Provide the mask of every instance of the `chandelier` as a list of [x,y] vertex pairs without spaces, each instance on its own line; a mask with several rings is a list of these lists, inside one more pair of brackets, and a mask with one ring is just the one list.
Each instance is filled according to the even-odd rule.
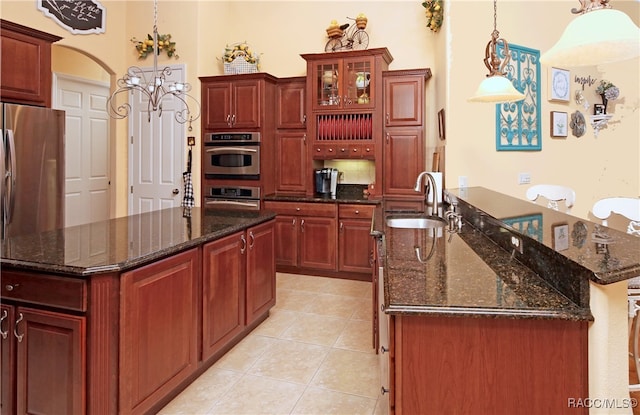
[[[179,102],[175,114],[176,121],[181,124],[188,123],[191,131],[191,123],[200,117],[200,105],[197,100],[188,94],[192,88],[189,83],[170,81],[166,80],[172,73],[171,67],[158,68],[157,56],[159,52],[158,45],[157,14],[157,0],[154,0],[153,53],[154,58],[152,72],[144,71],[136,66],[129,67],[126,74],[121,78],[117,80],[118,89],[111,94],[107,101],[107,110],[111,118],[120,119],[126,118],[131,111],[131,106],[128,102],[117,104],[117,96],[121,94],[140,93],[147,102],[148,112],[148,121],[151,122],[151,112],[157,112],[159,118],[162,114],[163,106],[163,100],[168,97],[175,97]],[[188,101],[193,103],[193,111],[190,107]]]
[[[497,2],[494,0],[494,29],[491,35],[491,39],[486,46],[484,62],[485,66],[489,69],[489,73],[479,86],[474,95],[467,100],[474,102],[487,102],[491,103],[510,102],[522,101],[526,96],[517,90],[506,76],[505,70],[510,60],[510,52],[508,43],[505,39],[501,38],[497,28]],[[503,45],[504,59],[500,60],[497,49],[498,43]]]

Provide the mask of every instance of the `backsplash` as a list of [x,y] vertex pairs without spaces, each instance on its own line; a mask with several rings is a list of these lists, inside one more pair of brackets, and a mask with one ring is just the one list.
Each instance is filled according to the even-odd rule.
[[367,185],[375,181],[375,162],[368,160],[326,160],[324,163],[324,167],[338,169],[338,171],[343,173],[342,180],[339,181],[340,184],[356,184]]

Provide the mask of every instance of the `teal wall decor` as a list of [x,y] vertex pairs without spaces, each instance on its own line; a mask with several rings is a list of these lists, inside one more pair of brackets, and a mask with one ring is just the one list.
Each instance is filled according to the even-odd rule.
[[[510,62],[506,69],[506,77],[513,82],[515,88],[525,94],[525,99],[518,102],[496,104],[496,151],[540,151],[542,147],[541,137],[540,96],[540,51],[517,45],[509,44],[511,56]],[[498,44],[497,52],[500,58],[504,59],[504,50],[501,44]]]

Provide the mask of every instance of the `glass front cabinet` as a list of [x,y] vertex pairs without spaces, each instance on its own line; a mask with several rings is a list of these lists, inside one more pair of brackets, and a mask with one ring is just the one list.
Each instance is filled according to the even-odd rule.
[[314,93],[313,108],[318,110],[355,108],[371,108],[375,99],[375,82],[371,83],[372,71],[375,62],[371,56],[347,59],[321,61],[314,63],[313,77]]

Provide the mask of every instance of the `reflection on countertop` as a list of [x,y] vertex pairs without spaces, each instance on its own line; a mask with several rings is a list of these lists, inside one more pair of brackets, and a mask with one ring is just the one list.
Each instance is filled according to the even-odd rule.
[[368,187],[367,185],[349,184],[342,184],[337,186],[336,197],[325,196],[325,197],[319,195],[307,196],[303,194],[299,195],[284,194],[270,194],[265,196],[263,200],[268,201],[296,202],[331,203],[368,204],[381,204],[381,199],[371,199],[363,193]]
[[68,275],[85,276],[107,272],[123,271],[233,233],[274,218],[275,213],[267,211],[214,210],[198,208],[185,209],[177,207],[87,224],[41,233],[10,238],[2,241],[2,255],[1,264],[27,270],[46,272],[61,272]]

